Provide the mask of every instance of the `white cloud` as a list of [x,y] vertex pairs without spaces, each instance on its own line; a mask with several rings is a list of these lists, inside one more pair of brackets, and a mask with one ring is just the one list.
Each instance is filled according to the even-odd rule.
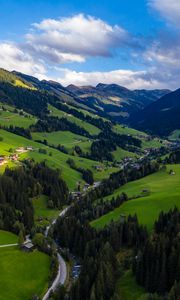
[[70,84],[74,84],[79,86],[86,85],[92,85],[94,86],[101,82],[104,83],[109,84],[113,83],[125,86],[130,89],[140,89],[144,88],[149,89],[156,88],[163,87],[159,81],[157,80],[159,79],[153,79],[153,75],[151,75],[146,71],[119,70],[115,70],[107,72],[77,72],[72,70],[66,69],[59,69],[59,73],[61,73],[61,76],[55,79],[63,85],[66,86]]
[[129,44],[129,35],[124,29],[117,25],[113,26],[110,25],[100,19],[97,19],[91,16],[86,16],[82,14],[79,14],[68,18],[61,18],[57,20],[51,19],[46,19],[39,23],[33,24],[33,31],[26,35],[27,43],[30,49],[40,56],[55,63],[73,62],[71,61],[82,62],[89,56],[110,56],[112,53],[112,49]]
[[149,0],[149,3],[151,7],[158,11],[161,15],[161,16],[177,26],[180,27],[180,1],[178,0]]
[[0,42],[0,67],[9,70],[9,71],[16,70],[32,75],[37,76],[44,75],[46,70],[44,66],[41,62],[35,61],[34,60],[29,54],[24,52],[18,45],[8,42]]

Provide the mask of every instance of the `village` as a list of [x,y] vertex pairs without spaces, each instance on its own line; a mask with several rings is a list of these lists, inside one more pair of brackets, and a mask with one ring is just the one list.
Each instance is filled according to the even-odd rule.
[[14,150],[10,149],[9,152],[11,152],[11,154],[7,156],[5,155],[0,155],[0,166],[2,166],[8,164],[10,162],[15,162],[19,161],[20,157],[20,155],[29,151],[33,151],[34,150],[32,146],[28,146],[26,147],[19,147],[13,151]]

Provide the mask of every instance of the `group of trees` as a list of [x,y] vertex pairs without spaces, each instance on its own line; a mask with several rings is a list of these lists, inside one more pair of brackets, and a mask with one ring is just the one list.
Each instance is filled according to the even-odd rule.
[[141,178],[150,174],[154,173],[158,171],[160,167],[159,162],[155,161],[146,160],[137,165],[139,166],[138,167],[134,166],[128,166],[117,172],[110,174],[109,178],[108,179],[104,179],[99,186],[92,190],[87,193],[85,197],[86,199],[90,198],[92,202],[93,201],[97,199],[102,198],[108,195],[109,195],[116,189],[131,181],[133,181]]
[[82,174],[82,177],[84,180],[85,181],[89,184],[92,185],[94,182],[93,172],[89,169],[85,169],[80,167],[77,167],[74,160],[71,158],[70,158],[66,161],[72,169],[76,170]]
[[32,162],[27,161],[24,165],[18,168],[14,169],[6,168],[5,172],[0,177],[0,228],[18,233],[20,230],[24,229],[29,233],[34,225],[34,212],[32,202],[32,198],[41,194],[47,195],[51,201],[54,207],[60,208],[67,202],[68,198],[68,191],[67,187],[65,183],[59,176],[59,172],[51,169],[46,166],[45,163],[36,164]]
[[[176,288],[179,281],[180,283],[180,230],[179,232],[180,224],[180,213],[177,208],[176,208],[168,213],[161,213],[157,222],[155,222],[154,232],[152,236],[146,241],[142,249],[139,250],[135,259],[133,268],[137,281],[140,285],[144,286],[147,291],[151,293],[157,292],[162,295],[164,295],[170,291],[170,296]],[[174,297],[169,299],[179,299]]]
[[121,135],[114,132],[109,128],[107,128],[104,130],[98,135],[96,140],[92,143],[91,147],[91,151],[90,158],[101,161],[104,160],[113,161],[113,157],[112,152],[116,150],[117,147],[122,147],[120,148],[127,150],[136,151],[138,150],[136,149],[141,147],[141,142],[140,140],[128,135]]
[[46,92],[44,92],[32,89],[17,87],[19,86],[15,86],[8,82],[1,82],[0,80],[0,93],[1,101],[7,104],[13,105],[18,108],[26,111],[31,114],[36,115],[40,117],[48,112],[47,108],[47,104],[49,96]]
[[171,153],[170,152],[169,158],[168,156],[165,160],[166,163],[173,163],[171,164],[176,163],[180,163],[180,149],[178,149],[176,150]]
[[115,285],[118,273],[118,265],[116,259],[116,253],[123,247],[140,247],[147,238],[147,233],[145,228],[139,225],[136,216],[127,218],[127,221],[121,221],[116,224],[112,222],[111,224],[100,231],[97,231],[89,226],[86,221],[82,222],[80,215],[81,208],[77,206],[77,209],[71,210],[65,218],[58,219],[54,229],[54,236],[62,247],[68,248],[74,254],[81,258],[82,266],[80,276],[73,286],[69,294],[66,299],[75,300],[83,299],[92,300],[108,300],[113,297]]
[[42,118],[38,120],[36,124],[30,126],[31,131],[44,132],[63,131],[70,131],[76,134],[81,135],[88,137],[91,137],[91,135],[83,128],[74,123],[70,122],[68,119],[64,118],[60,118],[52,116],[47,116],[44,118]]
[[77,109],[73,108],[70,107],[64,104],[59,101],[52,101],[52,99],[50,103],[58,109],[74,116],[83,121],[85,121],[97,127],[102,130],[106,130],[111,128],[112,125],[111,122],[107,121],[105,121],[101,118],[93,117],[91,115],[87,114],[86,115],[82,112]]
[[9,127],[5,126],[1,126],[0,124],[0,129],[3,129],[10,132],[24,137],[30,139],[32,139],[31,133],[29,129],[27,128],[20,127],[11,125]]

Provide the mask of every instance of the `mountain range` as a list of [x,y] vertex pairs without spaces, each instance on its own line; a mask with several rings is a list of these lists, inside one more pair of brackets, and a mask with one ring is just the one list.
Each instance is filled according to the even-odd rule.
[[[1,69],[0,76],[0,81],[5,81],[6,76],[10,82],[12,77],[14,76],[18,79],[31,88],[48,93],[49,95],[57,97],[63,104],[69,104],[75,107],[75,108],[84,109],[96,115],[110,119],[111,121],[120,123],[127,124],[137,129],[149,132],[149,133],[161,136],[168,136],[172,131],[180,129],[179,112],[180,114],[180,89],[173,92],[166,89],[144,90],[130,90],[125,87],[115,84],[106,84],[100,83],[96,86],[80,86],[70,85],[66,87],[55,81],[40,80],[32,76],[13,71],[14,72],[8,72]],[[4,96],[3,92],[1,87],[1,96]]]

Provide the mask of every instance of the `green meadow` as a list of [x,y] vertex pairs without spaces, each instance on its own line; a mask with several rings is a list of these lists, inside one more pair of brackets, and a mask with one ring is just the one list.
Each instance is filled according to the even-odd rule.
[[55,132],[48,133],[46,132],[38,132],[32,133],[33,140],[38,140],[42,141],[47,140],[48,144],[51,145],[58,146],[59,144],[64,146],[67,150],[72,150],[76,145],[80,147],[84,152],[88,152],[90,148],[91,144],[91,141],[87,138],[83,136],[75,134],[69,131],[57,131]]
[[50,114],[53,116],[56,116],[61,118],[64,117],[71,122],[74,123],[79,126],[83,128],[87,131],[92,135],[98,135],[100,133],[100,129],[93,125],[75,117],[73,115],[65,113],[65,112],[59,110],[51,105],[48,106],[48,107],[51,112]]
[[116,161],[119,161],[125,158],[126,157],[133,157],[131,158],[139,156],[135,153],[131,152],[130,152],[119,147],[117,147],[117,148],[113,153],[112,151],[113,156]]
[[157,148],[162,147],[162,144],[158,138],[150,139],[152,140],[147,140],[148,135],[145,133],[129,127],[118,124],[119,125],[115,125],[113,129],[116,133],[128,135],[130,135],[134,137],[139,138],[142,142],[142,149],[151,148]]
[[27,128],[31,125],[36,123],[37,119],[31,115],[27,114],[26,113],[26,117],[23,115],[18,114],[20,113],[16,113],[11,110],[14,108],[10,108],[12,109],[7,111],[0,110],[0,125],[8,127],[12,125],[13,126],[17,126],[25,128]]
[[43,253],[36,250],[31,253],[27,253],[20,250],[16,247],[8,247],[4,248],[0,248],[0,289],[1,291],[0,296],[0,300],[10,299],[13,300],[27,300],[32,299],[32,296],[35,295],[42,296],[45,292],[48,287],[48,281],[50,266],[50,257]]
[[18,240],[16,235],[10,232],[2,230],[0,230],[0,245],[13,244],[17,243],[17,239]]
[[33,202],[34,212],[35,221],[37,221],[39,218],[46,219],[49,221],[51,221],[59,215],[59,210],[57,209],[50,209],[47,207],[48,197],[44,195],[40,195],[39,197],[33,198]]
[[[136,213],[138,217],[140,223],[147,226],[148,230],[152,230],[154,222],[158,217],[159,213],[163,210],[163,211],[167,211],[175,206],[180,207],[180,184],[179,186],[180,178],[180,165],[169,165],[166,171],[160,171],[154,174],[150,175],[138,180],[128,183],[115,191],[112,195],[104,198],[105,201],[111,199],[113,195],[115,197],[123,192],[133,199],[129,200],[119,207],[105,215],[91,222],[92,226],[98,229],[103,228],[107,224],[111,223],[111,220],[118,221],[121,215],[129,216],[129,214],[133,215]],[[170,175],[169,172],[170,169],[174,169],[175,175]],[[143,190],[148,190],[148,194],[145,196]]]
[[180,140],[180,130],[177,130],[173,131],[169,137],[170,140]]
[[[10,154],[9,150],[11,149],[15,150],[16,148],[21,147],[32,146],[34,149],[34,151],[29,151],[20,155],[20,159],[29,158],[33,158],[36,162],[46,161],[49,166],[56,169],[59,169],[62,174],[62,176],[68,185],[71,190],[75,189],[77,185],[77,181],[81,181],[83,185],[84,182],[80,173],[75,170],[70,168],[66,162],[68,158],[73,158],[77,166],[82,168],[89,169],[93,170],[94,174],[94,180],[98,181],[109,176],[110,173],[117,171],[117,168],[108,167],[107,168],[101,163],[87,159],[69,155],[52,148],[22,137],[11,133],[4,130],[0,129],[0,137],[3,139],[0,142],[0,155],[8,155]],[[94,166],[98,164],[104,167],[102,171],[98,171],[94,169]],[[3,172],[6,165],[0,167],[0,172]],[[11,162],[7,164],[11,166],[17,165]],[[40,153],[39,149],[45,150],[45,153]]]

